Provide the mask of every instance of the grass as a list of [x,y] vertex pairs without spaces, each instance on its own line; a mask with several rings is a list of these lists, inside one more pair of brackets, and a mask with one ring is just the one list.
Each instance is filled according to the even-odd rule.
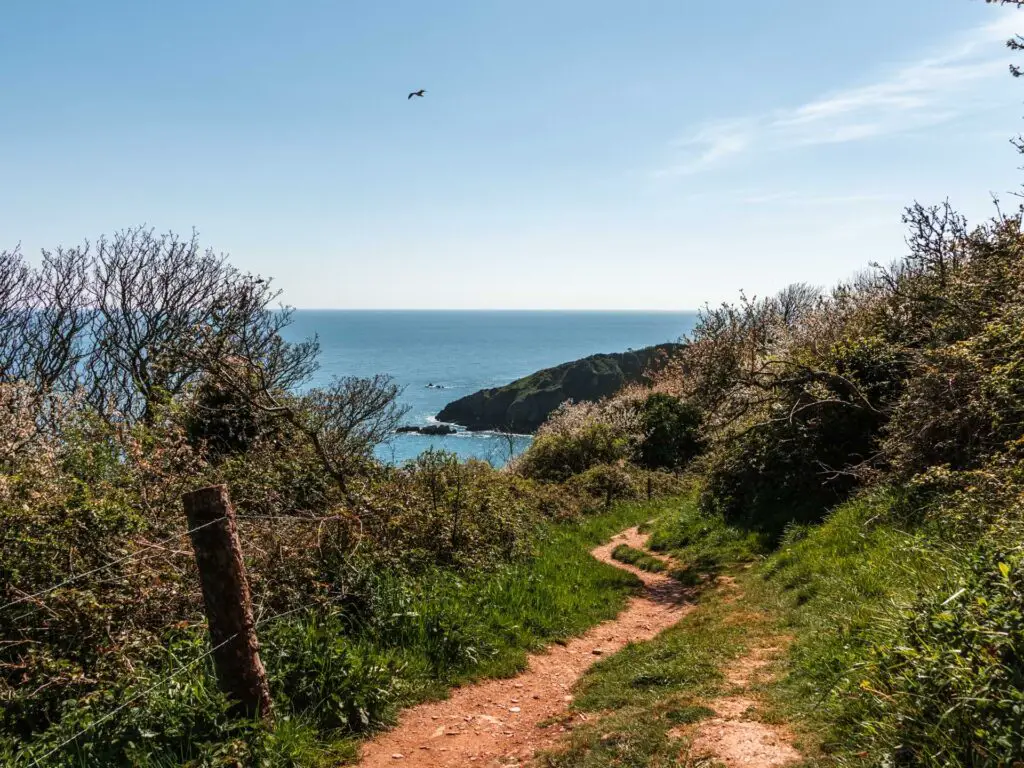
[[684,745],[678,732],[714,714],[707,703],[723,689],[723,668],[733,659],[743,654],[752,642],[756,642],[761,624],[732,622],[733,608],[723,593],[709,593],[681,622],[649,641],[633,644],[593,666],[577,685],[574,710],[597,715],[573,729],[565,745],[541,757],[540,765],[556,768],[597,768],[601,766],[674,766]]
[[[906,633],[911,607],[925,595],[939,594],[942,601],[955,589],[943,587],[958,569],[952,550],[939,531],[907,531],[887,522],[893,499],[883,491],[850,500],[835,510],[819,527],[790,529],[774,555],[747,582],[751,602],[778,617],[783,630],[794,637],[785,674],[766,692],[778,716],[798,724],[808,752],[816,753],[820,765],[891,761],[893,752],[878,751],[878,738],[884,729],[875,704],[884,700],[896,723],[889,748],[894,748],[915,718],[906,708],[905,694],[896,687],[876,698],[872,668],[898,656],[898,649],[928,640],[936,627]],[[916,672],[913,660],[900,662],[902,668],[925,679],[939,680],[932,670]],[[950,693],[936,690],[932,699],[946,700]],[[919,656],[939,658],[934,647]],[[941,730],[938,712],[929,726]],[[951,654],[956,659],[963,649]]]
[[[382,573],[375,584],[373,611],[358,622],[348,615],[296,617],[271,624],[261,638],[280,725],[273,734],[245,724],[229,726],[217,715],[218,697],[210,668],[198,667],[168,690],[159,689],[91,735],[89,748],[78,745],[44,766],[123,765],[126,753],[142,768],[187,764],[196,768],[238,762],[269,767],[334,765],[355,759],[360,734],[388,725],[401,707],[444,695],[453,686],[480,678],[517,674],[530,651],[568,638],[616,614],[639,583],[633,575],[592,559],[587,552],[628,527],[644,523],[654,547],[685,564],[670,575],[705,585],[697,604],[676,626],[597,662],[578,683],[573,708],[589,717],[555,720],[571,730],[563,744],[538,760],[550,768],[678,765],[689,735],[712,712],[710,705],[723,691],[728,664],[755,648],[784,644],[788,649],[774,676],[747,693],[759,699],[758,717],[787,725],[811,765],[860,765],[899,760],[897,746],[911,733],[915,764],[996,765],[1003,755],[1016,755],[1021,737],[1012,715],[1021,695],[1011,656],[992,657],[997,644],[1009,653],[1021,639],[1019,557],[976,558],[969,568],[938,531],[900,529],[891,521],[892,498],[881,492],[847,501],[818,526],[790,528],[773,552],[760,537],[699,513],[692,497],[648,504],[623,504],[592,518],[545,528],[535,559],[463,578],[442,570],[410,580]],[[615,558],[642,566],[663,562],[638,549],[618,547]],[[117,705],[117,696],[69,719],[70,726],[90,722]],[[168,669],[199,655],[202,639],[169,653]],[[973,701],[985,701],[987,721],[1000,735],[971,736],[980,726]],[[29,764],[0,742],[0,764],[18,766]],[[942,703],[954,692],[963,705],[955,711]],[[984,738],[992,753],[969,753]],[[949,604],[965,585],[972,598]],[[120,700],[152,681],[138,679]],[[51,734],[54,744],[68,734]]]
[[727,572],[739,589],[709,592],[681,623],[649,642],[632,646],[596,666],[579,685],[577,707],[601,715],[573,731],[566,747],[544,758],[554,768],[677,764],[689,727],[672,722],[696,719],[721,688],[721,673],[731,660],[752,648],[785,645],[785,658],[747,694],[757,698],[759,719],[788,726],[809,766],[857,765],[994,766],[1018,764],[1024,755],[1020,714],[1024,709],[1020,648],[1024,646],[1024,564],[1018,535],[1008,526],[987,540],[959,541],[940,523],[903,527],[891,492],[878,490],[843,503],[816,526],[790,526],[773,552],[755,535],[698,513],[693,503],[683,503],[649,525],[655,547],[689,562],[689,572],[697,581]]
[[686,498],[677,502],[671,513],[662,515],[649,526],[650,537],[648,545],[653,552],[667,554],[682,565],[672,570],[670,575],[686,584],[695,584],[737,565],[757,560],[770,550],[770,543],[764,535],[730,526],[719,516],[710,516],[700,512],[696,503],[697,490]]
[[[684,745],[678,732],[714,714],[707,704],[723,689],[723,667],[760,641],[771,625],[762,614],[744,614],[739,621],[732,594],[720,589],[706,591],[694,607],[680,622],[649,641],[627,645],[623,650],[596,663],[577,684],[574,710],[596,715],[573,730],[565,745],[541,757],[540,764],[552,768],[597,768],[601,766],[674,766]],[[698,514],[692,497],[666,504],[648,528],[661,537],[662,551],[685,554],[688,546],[701,544],[673,534],[696,527]],[[621,549],[616,559],[639,563],[648,557],[664,567],[664,563],[636,549]],[[721,552],[710,571],[721,572],[735,565]],[[702,581],[711,581],[705,572]]]
[[645,571],[655,573],[661,573],[666,571],[669,567],[663,561],[653,556],[648,553],[625,544],[620,544],[612,551],[612,557],[621,562],[633,565]]
[[[462,575],[440,570],[411,579],[388,573],[374,575],[371,605],[357,616],[343,611],[328,615],[295,615],[272,622],[260,630],[261,654],[270,679],[278,722],[273,733],[254,724],[229,721],[208,660],[163,683],[161,674],[135,678],[123,688],[76,710],[31,746],[0,741],[0,763],[22,767],[87,726],[90,730],[39,764],[43,766],[96,766],[128,764],[149,768],[186,764],[193,768],[237,763],[271,768],[336,765],[356,759],[358,737],[390,724],[402,707],[446,695],[450,687],[485,677],[509,677],[523,669],[529,652],[578,634],[617,614],[640,583],[633,575],[593,559],[588,552],[620,531],[660,513],[666,505],[618,504],[607,512],[570,523],[548,524],[540,534],[536,557],[491,571]],[[169,673],[204,653],[205,636],[192,635],[176,640],[166,656]],[[102,719],[136,694],[139,700],[107,720]]]

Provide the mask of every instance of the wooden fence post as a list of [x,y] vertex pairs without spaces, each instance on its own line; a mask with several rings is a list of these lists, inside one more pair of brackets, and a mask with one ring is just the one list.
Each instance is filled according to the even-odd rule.
[[237,708],[247,716],[258,716],[266,720],[271,717],[271,698],[264,668],[259,656],[249,588],[244,567],[233,508],[225,486],[219,485],[197,490],[183,495],[183,502],[198,567],[219,685],[222,691],[237,702]]

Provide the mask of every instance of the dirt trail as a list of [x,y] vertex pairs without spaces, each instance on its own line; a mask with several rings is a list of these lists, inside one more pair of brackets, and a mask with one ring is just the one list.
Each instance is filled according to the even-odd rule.
[[765,673],[773,658],[781,652],[782,648],[765,646],[752,649],[749,653],[733,662],[725,671],[725,677],[730,689],[728,695],[711,701],[708,705],[715,711],[716,716],[700,723],[688,750],[691,757],[708,756],[730,768],[741,766],[757,766],[761,768],[777,768],[801,761],[803,756],[792,746],[792,736],[784,727],[758,722],[755,718],[758,702],[750,697],[750,689]]
[[678,621],[691,606],[687,600],[690,591],[666,575],[649,573],[612,559],[611,551],[622,542],[641,549],[648,539],[634,528],[617,535],[611,542],[592,551],[594,557],[635,574],[646,586],[641,594],[630,599],[625,609],[614,619],[604,623],[564,645],[554,645],[545,652],[529,656],[528,668],[516,678],[486,681],[454,690],[448,700],[424,704],[402,712],[397,727],[365,745],[360,765],[366,768],[401,765],[437,768],[444,766],[515,766],[532,758],[538,751],[552,747],[565,729],[561,727],[538,728],[539,724],[568,711],[571,687],[594,662],[631,642],[647,640]]

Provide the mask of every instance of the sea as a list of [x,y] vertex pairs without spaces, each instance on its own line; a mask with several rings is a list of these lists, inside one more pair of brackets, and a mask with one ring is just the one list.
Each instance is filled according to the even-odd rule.
[[[484,388],[500,386],[536,371],[598,353],[620,352],[680,339],[693,328],[695,312],[546,311],[403,311],[297,310],[284,336],[291,341],[317,335],[321,348],[320,367],[311,385],[325,384],[335,377],[387,374],[402,388],[401,403],[409,409],[402,424],[421,426],[436,422],[436,415],[447,403]],[[375,451],[380,460],[400,465],[430,448],[443,449],[464,458],[475,457],[499,466],[529,445],[530,436],[520,436],[510,442],[507,436],[491,433],[462,431],[448,437],[398,433]]]

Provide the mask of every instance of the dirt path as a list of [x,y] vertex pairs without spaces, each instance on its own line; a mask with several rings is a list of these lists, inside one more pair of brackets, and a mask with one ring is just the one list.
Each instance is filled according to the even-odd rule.
[[397,727],[365,745],[360,765],[366,768],[401,765],[431,768],[446,766],[513,766],[529,760],[539,751],[553,746],[565,728],[539,728],[538,724],[565,713],[572,699],[570,691],[576,681],[599,657],[615,652],[630,642],[647,640],[678,621],[691,607],[687,600],[690,591],[666,575],[649,573],[613,560],[610,552],[622,542],[641,549],[648,539],[634,528],[617,535],[611,542],[592,551],[594,557],[635,574],[646,585],[642,594],[630,599],[625,609],[614,619],[597,626],[580,637],[529,657],[528,669],[513,679],[487,681],[455,690],[448,700],[424,704],[402,712]]
[[751,688],[767,674],[766,669],[783,648],[763,644],[736,660],[724,672],[729,689],[727,695],[711,701],[709,705],[717,715],[700,723],[689,746],[689,757],[698,759],[707,756],[730,768],[742,766],[757,766],[761,768],[776,768],[798,762],[803,758],[792,744],[792,736],[787,729],[779,725],[763,723],[755,719],[758,703],[751,695]]

